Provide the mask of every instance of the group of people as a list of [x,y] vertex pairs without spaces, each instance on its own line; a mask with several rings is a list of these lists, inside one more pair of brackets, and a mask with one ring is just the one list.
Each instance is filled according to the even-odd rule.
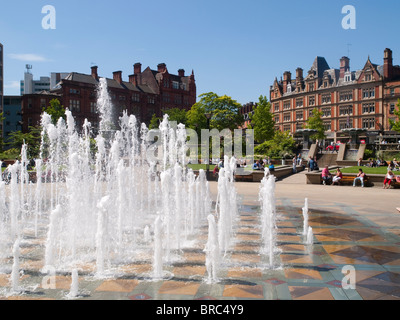
[[265,160],[256,160],[253,165],[252,168],[254,170],[263,170],[266,168],[270,169],[268,170],[270,171],[274,171],[275,168],[273,164],[270,159],[269,157],[268,160],[264,159]]
[[327,185],[330,184],[334,185],[339,184],[343,177],[343,175],[339,167],[336,170],[336,174],[334,175],[330,172],[328,166],[325,166],[323,170],[322,171],[322,177],[323,185]]
[[[329,170],[328,166],[325,166],[321,173],[323,185],[327,185],[331,184],[334,185],[338,185],[341,181],[343,178],[343,174],[340,169],[341,168],[337,168],[336,171],[335,175],[332,175],[332,174]],[[366,175],[360,167],[358,174],[354,179],[353,182],[353,187],[355,187],[356,186],[359,181],[362,187],[366,186],[365,185],[365,181]]]
[[400,171],[400,166],[399,162],[395,158],[389,162],[384,160],[379,159],[374,159],[370,158],[365,166],[370,167],[376,168],[381,167],[388,167],[390,170],[395,171]]

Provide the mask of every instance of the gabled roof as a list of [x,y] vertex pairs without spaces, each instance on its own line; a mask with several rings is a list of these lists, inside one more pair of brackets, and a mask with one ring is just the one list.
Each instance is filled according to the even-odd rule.
[[329,70],[330,68],[324,57],[321,57],[317,56],[314,61],[312,66],[311,69],[315,71],[316,77],[321,78],[323,77],[323,74],[325,70]]
[[[142,85],[134,86],[132,83],[123,81],[120,85],[116,80],[108,78],[106,78],[108,88],[109,87],[110,88],[125,89],[133,91],[155,94],[155,93],[150,87],[146,85]],[[90,84],[97,86],[98,82],[98,80],[97,80],[90,75],[75,72],[71,72],[66,78],[65,76],[65,80],[72,81],[80,82]]]

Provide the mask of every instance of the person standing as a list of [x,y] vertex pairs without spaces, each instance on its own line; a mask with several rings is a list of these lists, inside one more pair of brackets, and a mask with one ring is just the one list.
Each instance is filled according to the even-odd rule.
[[309,172],[314,170],[314,161],[311,156],[309,156],[308,163],[308,172]]

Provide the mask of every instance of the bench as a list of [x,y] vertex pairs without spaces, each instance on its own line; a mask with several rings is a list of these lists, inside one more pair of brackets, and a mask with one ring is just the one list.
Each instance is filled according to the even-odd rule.
[[[343,175],[341,180],[336,184],[341,185],[353,185],[354,180],[356,177],[356,175]],[[364,179],[364,186],[367,187],[372,186],[372,184],[368,176],[367,175]],[[357,181],[356,186],[360,186],[360,182],[358,182]],[[322,176],[321,178],[321,184],[322,182]],[[400,187],[400,184],[399,185]]]

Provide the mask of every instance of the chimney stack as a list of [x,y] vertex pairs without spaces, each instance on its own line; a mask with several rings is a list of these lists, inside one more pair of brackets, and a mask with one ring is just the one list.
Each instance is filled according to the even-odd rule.
[[303,69],[301,68],[297,68],[296,71],[296,80],[303,80]]
[[291,73],[289,71],[285,71],[287,72],[284,72],[283,77],[283,92],[286,93],[287,91],[287,86],[290,82],[291,84]]
[[141,74],[141,65],[142,67],[141,63],[135,63],[134,66],[134,73],[135,75],[140,74]]
[[159,65],[158,63],[157,69],[158,67],[158,72],[161,73],[165,72],[166,70],[166,64],[164,63],[160,63]]
[[179,69],[178,72],[179,77],[184,77],[185,75],[185,70],[183,69]]
[[384,71],[383,69],[385,79],[391,79],[393,76],[393,63],[392,52],[390,49],[386,48],[384,52]]
[[98,66],[92,66],[91,69],[91,75],[94,79],[98,80]]
[[113,79],[119,83],[120,85],[122,82],[122,71],[116,71],[114,72],[113,73]]
[[349,64],[350,59],[349,58],[344,56],[340,60],[340,79],[343,79],[346,72],[348,72],[350,69],[350,62]]
[[129,82],[135,86],[139,85],[138,84],[138,75],[136,74],[132,74],[134,75],[129,75]]

